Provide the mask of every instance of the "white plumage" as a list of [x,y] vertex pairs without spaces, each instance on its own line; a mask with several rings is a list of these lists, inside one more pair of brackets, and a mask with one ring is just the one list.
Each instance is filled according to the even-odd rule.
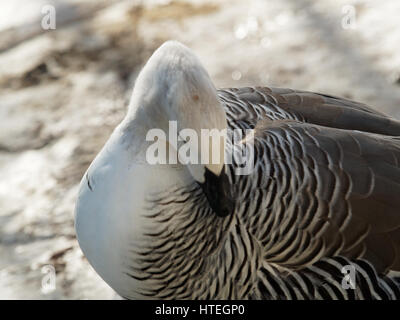
[[[137,79],[127,115],[88,169],[81,183],[75,218],[77,236],[83,252],[99,275],[123,297],[132,298],[311,299],[316,298],[395,298],[400,296],[398,281],[384,274],[400,270],[400,201],[396,195],[400,190],[400,123],[362,104],[326,95],[276,88],[251,88],[216,90],[201,63],[188,48],[176,42],[167,42],[154,53]],[[223,158],[216,164],[166,165],[149,165],[145,158],[150,142],[145,139],[147,131],[156,127],[168,132],[168,121],[177,121],[178,129],[191,128],[200,134],[200,129],[254,129],[255,169],[249,176],[234,176],[232,165],[224,165]],[[341,286],[341,267],[351,264],[357,271],[359,287],[351,292]]]

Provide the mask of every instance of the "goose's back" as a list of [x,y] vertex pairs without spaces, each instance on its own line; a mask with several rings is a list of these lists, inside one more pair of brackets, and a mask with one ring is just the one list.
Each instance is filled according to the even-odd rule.
[[237,209],[238,224],[243,224],[262,248],[264,261],[269,268],[275,267],[286,272],[299,272],[303,275],[318,264],[332,270],[337,261],[350,261],[366,274],[367,264],[378,278],[391,271],[400,271],[400,122],[361,103],[326,95],[294,90],[263,87],[259,88],[224,89],[219,91],[219,96],[225,107],[230,128],[255,128],[254,146],[255,156],[255,170],[248,176],[235,176],[230,166],[230,175],[239,205]]

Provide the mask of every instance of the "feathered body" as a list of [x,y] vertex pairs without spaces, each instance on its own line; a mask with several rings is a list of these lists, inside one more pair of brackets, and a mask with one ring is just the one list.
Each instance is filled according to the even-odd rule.
[[[225,176],[228,182],[222,186],[229,189],[232,213],[224,217],[218,217],[203,189],[202,167],[189,168],[184,165],[148,165],[144,158],[144,130],[157,125],[149,120],[145,126],[139,124],[138,107],[125,118],[83,178],[77,207],[76,226],[79,242],[85,254],[95,269],[118,293],[127,298],[184,299],[396,299],[400,298],[400,282],[391,274],[400,269],[400,122],[359,103],[331,96],[287,89],[258,87],[254,88],[222,89],[214,92],[227,120],[213,120],[211,127],[226,125],[230,129],[254,129],[255,168],[249,175],[234,175],[234,165],[225,164],[221,171],[213,167],[216,177]],[[169,42],[159,54],[161,59],[171,52],[182,58],[192,54],[179,44]],[[355,288],[343,287],[343,268],[350,265],[355,271]],[[176,118],[187,125],[196,120],[171,113],[165,119]],[[201,100],[205,92],[193,90],[187,90]],[[190,113],[190,99],[185,99],[184,104]],[[215,100],[207,96],[207,102]]]

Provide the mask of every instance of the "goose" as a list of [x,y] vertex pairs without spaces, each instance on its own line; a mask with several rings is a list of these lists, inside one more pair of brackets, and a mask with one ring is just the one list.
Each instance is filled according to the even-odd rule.
[[[176,41],[167,41],[154,52],[137,77],[126,115],[89,167],[81,180],[75,211],[75,229],[80,247],[93,268],[118,294],[127,299],[400,299],[400,294],[400,125],[399,121],[364,104],[329,95],[282,88],[252,87],[216,89],[204,67],[191,49]],[[149,131],[156,128],[168,133],[170,121],[176,121],[179,131],[187,127],[200,135],[201,129],[252,131],[240,141],[253,148],[253,168],[246,174],[237,174],[235,161],[229,163],[223,156],[207,163],[149,163],[148,150],[155,142],[145,138]],[[171,146],[169,152],[178,152],[168,135],[160,144]]]

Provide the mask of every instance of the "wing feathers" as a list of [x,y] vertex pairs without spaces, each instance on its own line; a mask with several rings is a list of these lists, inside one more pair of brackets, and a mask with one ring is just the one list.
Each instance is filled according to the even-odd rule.
[[[279,200],[279,206],[285,206],[283,220],[290,235],[268,239],[271,256],[265,256],[298,269],[304,263],[309,265],[315,256],[343,255],[349,258],[364,258],[370,261],[378,271],[400,270],[400,122],[360,103],[331,96],[280,88],[264,88],[221,89],[220,96],[222,101],[231,101],[226,105],[229,124],[235,122],[235,117],[240,114],[240,120],[256,130],[255,142],[258,160],[274,174],[277,193],[284,201]],[[270,177],[260,178],[254,179],[261,186],[270,185]],[[289,228],[288,222],[297,224],[297,229]],[[284,241],[271,247],[271,243],[280,239]],[[289,220],[291,215],[300,215],[295,219]],[[266,238],[270,235],[260,231]]]

